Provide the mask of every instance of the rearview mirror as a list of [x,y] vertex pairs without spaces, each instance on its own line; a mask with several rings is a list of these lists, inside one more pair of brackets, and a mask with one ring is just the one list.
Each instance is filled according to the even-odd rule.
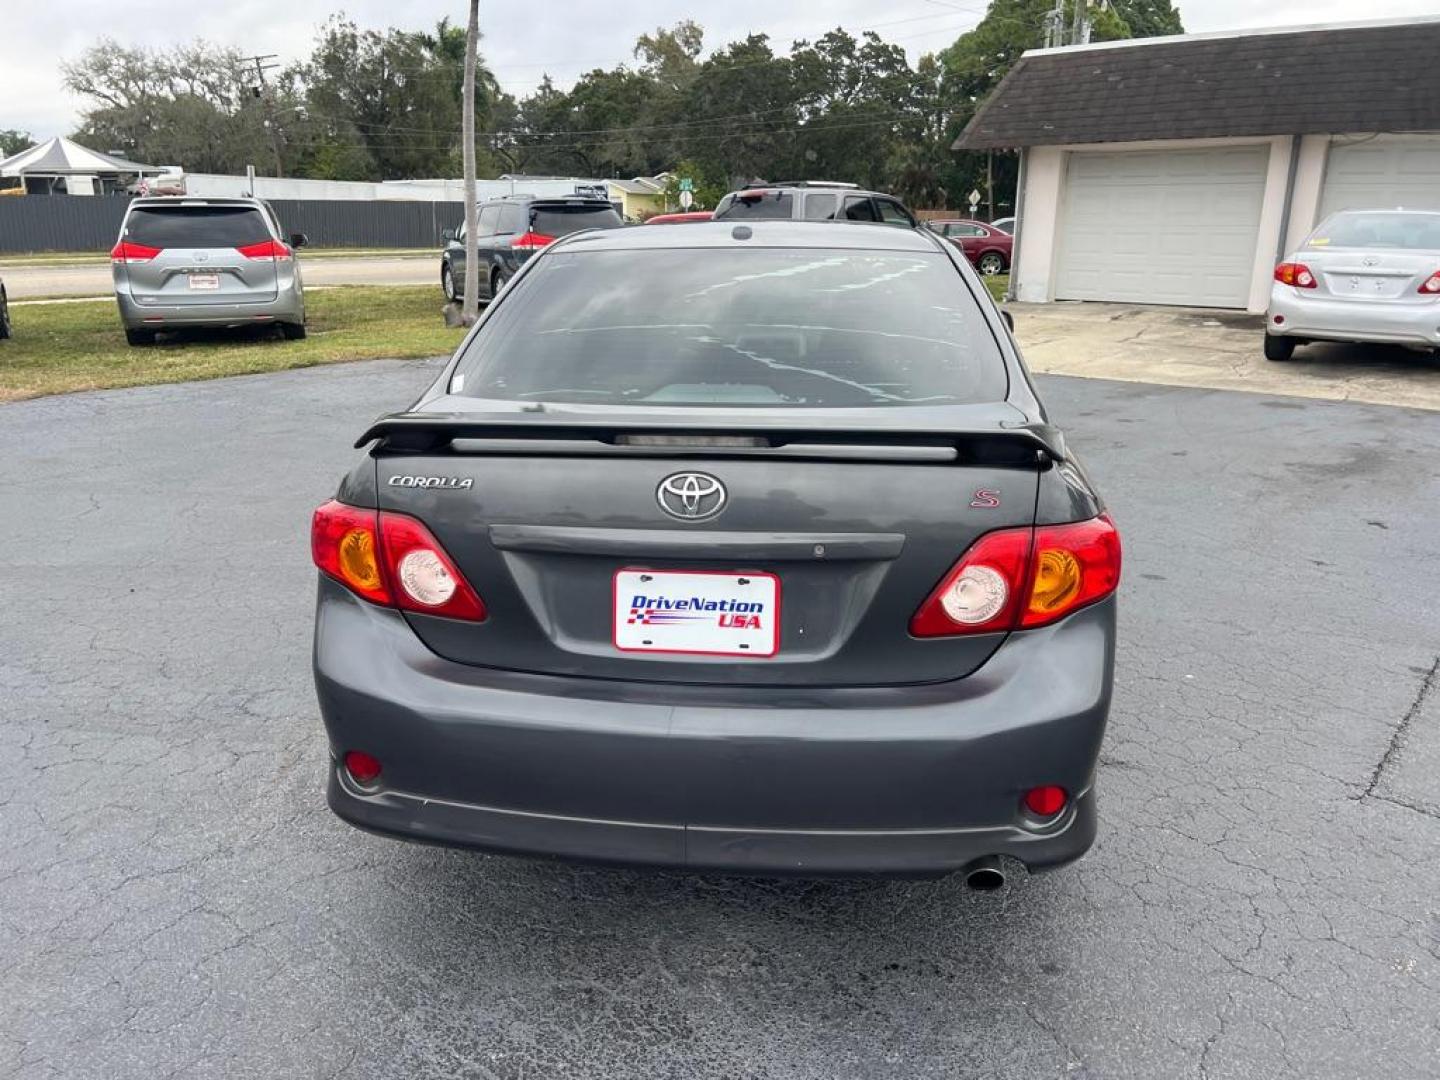
[[290,238],[292,248],[302,248],[308,245],[308,238],[306,234],[297,232],[292,234]]
[[452,228],[447,228],[442,231],[442,240],[447,243],[456,241],[457,237],[457,230]]
[[1000,313],[1001,317],[1009,329],[1013,334],[1014,328],[1014,319],[1012,313],[1007,309],[1001,309]]

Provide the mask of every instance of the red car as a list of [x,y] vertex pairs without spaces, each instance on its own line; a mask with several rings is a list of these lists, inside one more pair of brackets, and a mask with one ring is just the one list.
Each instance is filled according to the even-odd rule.
[[926,222],[926,226],[943,236],[962,249],[969,260],[982,275],[988,276],[1003,273],[1010,268],[1014,240],[1013,236],[991,225],[967,219],[953,220],[938,220]]
[[645,224],[672,224],[705,221],[713,220],[713,215],[711,211],[693,211],[687,212],[666,213],[655,215],[645,220]]

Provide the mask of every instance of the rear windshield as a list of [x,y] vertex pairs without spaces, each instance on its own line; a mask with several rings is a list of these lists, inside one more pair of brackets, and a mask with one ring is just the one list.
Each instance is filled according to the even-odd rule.
[[1440,215],[1386,212],[1342,212],[1327,220],[1307,241],[1306,247],[1382,248],[1420,250],[1440,250]]
[[239,247],[271,239],[270,232],[261,213],[256,208],[239,206],[165,206],[161,207],[134,207],[125,226],[125,239],[154,248],[188,247],[192,248]]
[[753,192],[726,196],[719,205],[714,215],[715,219],[791,219],[793,208],[793,196],[786,192]]
[[553,251],[519,282],[467,346],[451,382],[451,392],[491,399],[619,405],[833,407],[935,405],[1004,399],[1008,384],[1001,353],[977,303],[952,263],[941,253],[758,248],[742,250]]
[[618,213],[610,206],[599,207],[592,205],[534,204],[531,211],[531,228],[536,233],[557,238],[585,229],[622,227],[624,223]]

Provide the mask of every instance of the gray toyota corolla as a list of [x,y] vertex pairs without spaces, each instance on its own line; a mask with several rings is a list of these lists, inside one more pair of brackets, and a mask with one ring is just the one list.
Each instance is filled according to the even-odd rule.
[[1047,417],[1002,316],[958,251],[926,230],[768,221],[574,234],[532,259],[482,317],[438,379],[408,411],[380,417],[356,443],[370,449],[313,518],[313,554],[320,571],[314,654],[316,686],[333,758],[328,802],[349,823],[397,837],[531,855],[769,874],[964,873],[975,887],[997,887],[1008,867],[1049,868],[1083,855],[1096,831],[1095,767],[1111,699],[1120,538],[1074,455]]

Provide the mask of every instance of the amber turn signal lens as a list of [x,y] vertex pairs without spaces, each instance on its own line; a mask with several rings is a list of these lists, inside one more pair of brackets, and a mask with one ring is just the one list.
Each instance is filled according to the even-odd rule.
[[1051,548],[1039,552],[1035,562],[1035,579],[1029,603],[1030,613],[1043,615],[1064,609],[1078,594],[1082,585],[1083,573],[1078,559],[1069,551]]
[[367,529],[355,528],[344,533],[339,545],[339,561],[341,574],[350,585],[362,590],[376,590],[382,587],[381,573],[376,555],[374,533]]

